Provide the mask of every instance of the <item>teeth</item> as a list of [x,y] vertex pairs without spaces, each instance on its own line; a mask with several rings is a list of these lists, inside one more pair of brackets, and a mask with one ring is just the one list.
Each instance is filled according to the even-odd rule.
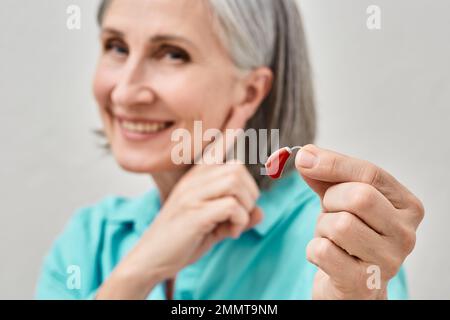
[[143,123],[127,121],[122,121],[121,124],[124,129],[135,132],[140,133],[154,133],[162,130],[168,127],[168,123]]

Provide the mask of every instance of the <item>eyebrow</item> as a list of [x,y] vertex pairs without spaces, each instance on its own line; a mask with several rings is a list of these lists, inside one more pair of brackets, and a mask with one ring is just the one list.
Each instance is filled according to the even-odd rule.
[[[157,42],[172,41],[176,41],[185,43],[195,48],[196,48],[196,46],[193,42],[188,39],[181,36],[174,35],[170,34],[158,34],[154,35],[149,38],[149,42],[154,42],[159,43]],[[124,37],[124,33],[118,30],[108,27],[106,27],[101,29],[101,33],[109,33],[117,36]]]

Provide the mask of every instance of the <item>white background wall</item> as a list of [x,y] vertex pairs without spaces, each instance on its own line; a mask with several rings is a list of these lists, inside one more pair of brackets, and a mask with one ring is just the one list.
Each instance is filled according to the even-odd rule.
[[[301,0],[315,72],[320,128],[318,145],[370,160],[387,169],[421,198],[425,204],[427,216],[419,230],[417,248],[406,262],[412,298],[450,298],[450,253],[447,235],[450,224],[450,169],[450,131],[448,123],[450,119],[450,2],[446,0],[338,0]],[[150,178],[123,173],[109,156],[104,156],[91,132],[99,124],[90,86],[97,53],[97,29],[94,19],[97,0],[3,0],[0,12],[0,137],[1,141],[0,174],[0,298],[31,298],[43,255],[75,209],[95,202],[109,194],[138,195],[151,186]],[[366,8],[373,3],[382,8],[382,30],[372,32],[366,28]],[[72,3],[82,8],[82,30],[70,32],[66,27],[66,9]]]

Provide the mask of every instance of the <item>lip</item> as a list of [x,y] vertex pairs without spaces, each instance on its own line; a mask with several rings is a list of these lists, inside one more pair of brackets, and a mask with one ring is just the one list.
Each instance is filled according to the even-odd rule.
[[[113,116],[113,120],[115,125],[119,130],[123,138],[128,141],[133,142],[145,142],[157,139],[158,138],[169,132],[174,125],[176,121],[169,121],[150,119],[138,118],[119,116]],[[166,123],[171,122],[170,126],[160,131],[151,133],[145,133],[133,132],[128,130],[122,126],[122,121],[128,121],[142,123]]]
[[111,115],[116,119],[121,122],[126,121],[144,123],[166,123],[171,122],[169,123],[173,123],[176,122],[172,120],[156,119],[152,119],[144,118],[132,117],[116,114]]

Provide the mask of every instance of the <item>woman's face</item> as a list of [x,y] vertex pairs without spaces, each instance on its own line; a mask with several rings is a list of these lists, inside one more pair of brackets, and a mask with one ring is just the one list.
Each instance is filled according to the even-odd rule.
[[101,39],[103,50],[98,62],[93,88],[103,121],[104,129],[114,155],[120,165],[128,171],[151,173],[176,168],[171,159],[171,150],[178,142],[171,142],[171,133],[178,128],[187,129],[193,137],[194,121],[201,120],[203,129],[213,128],[222,129],[225,121],[233,108],[244,97],[239,74],[213,28],[212,18],[204,1],[179,0],[175,1],[159,0],[114,0],[105,14],[102,26]]

